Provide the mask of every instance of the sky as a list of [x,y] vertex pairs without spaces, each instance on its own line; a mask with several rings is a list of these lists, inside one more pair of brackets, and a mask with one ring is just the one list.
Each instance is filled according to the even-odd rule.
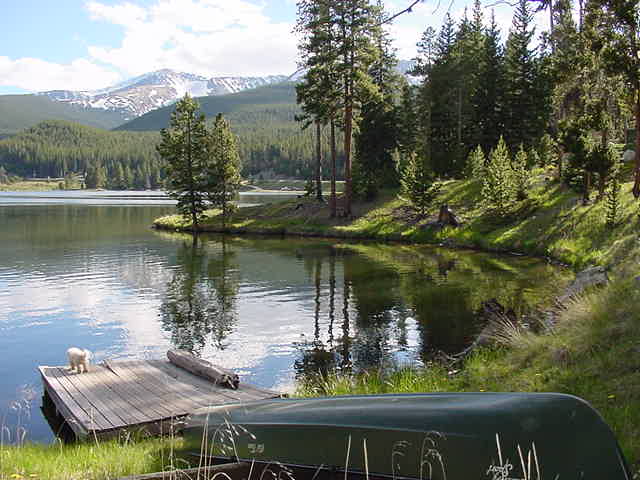
[[[3,0],[0,18],[0,94],[16,94],[58,89],[93,90],[107,87],[132,77],[164,68],[207,76],[236,76],[290,75],[296,71],[296,38],[292,32],[296,17],[296,0],[57,0]],[[471,0],[424,0],[409,13],[400,15],[389,28],[399,59],[411,59],[416,55],[415,45],[423,31],[430,26],[438,30],[447,11],[457,20],[461,17],[466,6],[471,7]],[[512,8],[504,4],[493,7],[485,6],[485,18],[495,8],[496,19],[505,36],[511,23]],[[383,0],[388,13],[399,12],[411,4],[413,0]],[[538,15],[538,32],[546,28],[543,15]]]

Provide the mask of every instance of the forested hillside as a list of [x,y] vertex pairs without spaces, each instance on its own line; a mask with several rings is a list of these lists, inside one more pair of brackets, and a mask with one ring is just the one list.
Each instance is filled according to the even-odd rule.
[[87,187],[106,187],[115,189],[136,188],[156,188],[160,187],[162,167],[155,148],[159,135],[155,133],[112,132],[64,121],[57,120],[43,122],[16,135],[0,142],[0,163],[9,173],[27,177],[63,177],[72,173],[87,174]]
[[[268,112],[272,113],[282,120],[288,121],[293,119],[292,111],[296,111],[295,83],[287,82],[248,90],[233,94],[199,97],[197,99],[201,109],[207,118],[214,118],[218,113],[222,113],[226,118],[233,118],[229,115],[233,112]],[[175,107],[172,105],[154,110],[131,121],[118,126],[115,130],[140,131],[157,131],[168,126],[170,117]]]
[[54,101],[43,95],[1,95],[0,100],[0,138],[15,134],[42,121],[55,119],[73,121],[86,125],[101,128],[110,129],[121,124],[124,120],[123,116],[117,113],[99,109],[87,109]]

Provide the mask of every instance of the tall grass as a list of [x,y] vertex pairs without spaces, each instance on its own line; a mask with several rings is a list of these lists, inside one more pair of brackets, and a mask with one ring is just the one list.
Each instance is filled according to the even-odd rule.
[[552,330],[539,334],[521,330],[506,323],[500,334],[495,336],[494,346],[476,350],[463,364],[449,367],[443,364],[434,364],[423,369],[403,368],[389,372],[376,372],[353,376],[335,375],[313,379],[299,385],[297,393],[302,396],[384,393],[498,391],[531,392],[558,392],[576,395],[588,401],[601,413],[616,435],[627,459],[633,464],[640,462],[640,317],[637,306],[640,302],[640,290],[633,279],[614,281],[609,287],[583,295],[568,304],[566,309],[559,314],[558,323]]

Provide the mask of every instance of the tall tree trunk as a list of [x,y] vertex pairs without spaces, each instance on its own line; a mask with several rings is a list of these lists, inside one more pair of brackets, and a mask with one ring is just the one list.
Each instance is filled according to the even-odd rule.
[[584,190],[582,202],[583,205],[588,205],[589,201],[589,196],[591,185],[591,179],[592,173],[589,171],[585,171],[584,180]]
[[550,34],[551,42],[550,40],[551,50],[552,54],[555,53],[555,39],[554,34],[555,30],[554,17],[554,7],[553,0],[549,0],[549,6],[548,4],[549,14],[550,30]]
[[336,217],[336,173],[337,165],[336,167],[337,155],[336,149],[335,126],[335,122],[332,116],[330,123],[330,132],[331,154],[331,193],[330,204],[331,214],[330,214],[332,218]]
[[633,190],[633,194],[636,199],[640,197],[640,89],[636,88],[636,93],[635,91],[636,98],[635,113],[635,132],[636,136],[635,141],[635,177]]
[[315,121],[316,127],[316,170],[315,174],[316,186],[316,196],[317,200],[321,202],[323,199],[322,193],[321,172],[322,170],[321,165],[322,159],[321,136],[321,125],[318,119]]
[[194,232],[198,232],[198,225],[197,214],[194,203],[195,203],[195,190],[193,168],[192,149],[191,132],[192,128],[191,123],[191,118],[188,118],[187,143],[188,141],[187,150],[188,167],[190,179],[190,187],[191,191],[189,192],[190,200],[190,208],[192,220],[192,229]]
[[351,155],[353,111],[352,99],[350,97],[345,107],[344,122],[345,120],[344,131],[345,138],[344,142],[345,164],[344,168],[345,172],[345,193],[344,212],[345,216],[351,216],[352,181],[351,170],[352,170],[351,159]]

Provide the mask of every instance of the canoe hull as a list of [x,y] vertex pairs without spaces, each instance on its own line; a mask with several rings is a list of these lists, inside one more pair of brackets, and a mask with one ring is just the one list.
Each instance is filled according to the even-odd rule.
[[558,394],[489,394],[430,394],[353,396],[306,399],[280,399],[207,408],[193,415],[184,431],[187,449],[201,455],[326,468],[357,473],[366,472],[380,476],[434,479],[555,479],[629,479],[628,471],[612,432],[593,408],[579,398]]

